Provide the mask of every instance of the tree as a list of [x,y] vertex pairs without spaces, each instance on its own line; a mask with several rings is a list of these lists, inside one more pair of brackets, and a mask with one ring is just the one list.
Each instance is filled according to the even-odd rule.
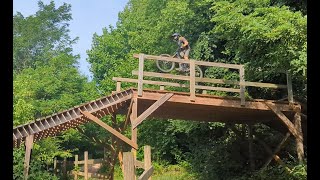
[[38,64],[45,64],[53,57],[61,53],[71,54],[72,50],[72,44],[74,44],[78,38],[72,39],[69,35],[68,22],[72,19],[70,11],[71,11],[71,5],[65,3],[56,9],[54,1],[51,1],[50,4],[46,5],[41,1],[38,2],[39,9],[35,15],[25,17],[19,12],[13,16],[13,72],[20,72],[24,69],[30,67],[34,67]]

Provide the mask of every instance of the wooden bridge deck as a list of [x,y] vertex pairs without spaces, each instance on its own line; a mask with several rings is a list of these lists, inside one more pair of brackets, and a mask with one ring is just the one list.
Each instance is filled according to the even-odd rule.
[[[267,100],[247,100],[244,106],[241,106],[240,102],[240,98],[215,96],[211,95],[203,95],[197,94],[194,102],[189,100],[190,93],[174,92],[173,96],[148,117],[153,118],[151,117],[166,119],[176,119],[197,121],[216,122],[246,123],[251,122],[253,123],[270,121],[278,117],[269,108],[264,102],[270,102],[274,104],[290,119],[293,117],[294,113],[288,102],[279,102]],[[138,97],[137,90],[133,89],[133,98],[137,98],[138,104],[138,116],[141,114],[157,100],[161,98],[165,94],[171,91],[159,90],[149,90],[143,89],[143,97]]]

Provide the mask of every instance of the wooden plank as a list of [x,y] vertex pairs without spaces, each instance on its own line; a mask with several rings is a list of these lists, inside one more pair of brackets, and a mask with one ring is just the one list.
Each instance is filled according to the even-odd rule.
[[130,145],[132,147],[136,149],[138,149],[138,145],[135,143],[131,141],[133,140],[128,139],[128,138],[117,131],[113,129],[113,128],[106,124],[102,121],[88,112],[86,111],[81,111],[81,113],[85,115],[85,116],[99,125],[114,135],[118,138]]
[[[144,147],[144,169],[147,170],[151,168],[152,167],[151,160],[151,147],[147,145],[145,146]],[[151,180],[151,177],[149,176],[148,180]]]
[[302,137],[301,133],[298,132],[291,121],[272,103],[266,102],[264,103],[277,115],[280,119],[288,128],[291,133],[298,139],[300,140],[298,141],[303,141],[303,137]]
[[133,123],[132,127],[135,128],[145,119],[152,113],[160,106],[169,99],[173,96],[173,93],[167,93],[163,96],[153,104],[137,118],[133,121]]
[[140,168],[145,169],[145,164],[142,162],[138,160],[135,160],[135,167],[136,167]]
[[[237,69],[241,68],[241,65],[233,64],[220,63],[212,62],[200,61],[192,59],[189,60],[194,60],[196,65],[210,66],[217,67],[222,67],[226,68]],[[145,55],[145,59],[156,60],[163,60],[176,62],[183,63],[188,63],[191,61],[179,59],[170,57],[166,57],[150,55]],[[138,54],[134,54],[133,56],[134,58],[138,58],[139,56]]]
[[148,180],[151,176],[154,170],[153,166],[150,167],[150,168],[144,171],[138,179],[139,180]]
[[231,92],[235,92],[240,93],[240,89],[229,88],[219,87],[203,86],[199,85],[195,85],[195,88],[198,89],[211,90],[220,91]]
[[195,62],[194,60],[190,60],[190,78],[189,76],[190,80],[190,101],[194,102],[195,100]]
[[[277,84],[270,83],[252,82],[246,81],[242,82],[231,80],[220,79],[206,78],[203,77],[203,78],[196,77],[195,80],[197,82],[212,83],[221,84],[240,85],[247,86],[258,87],[273,88],[286,89],[287,87],[287,85]],[[188,81],[189,80],[189,76],[177,75],[163,73],[149,72],[144,71],[144,76],[152,77],[156,77],[169,79],[184,80]],[[132,71],[132,75],[138,75],[138,71]]]
[[[245,87],[244,85],[240,85],[240,92],[241,106],[244,106],[245,104]],[[244,77],[244,67],[242,66],[239,71],[240,80],[240,84],[244,84],[242,83],[245,82]]]
[[[134,128],[132,124],[133,124],[134,120],[136,119],[138,114],[137,110],[138,110],[137,98],[133,98],[132,110],[130,118],[131,124],[131,140],[135,143],[137,143],[137,138],[138,128]],[[132,151],[134,155],[134,159],[136,159],[137,150],[133,148],[130,150]]]
[[29,169],[30,161],[31,154],[31,150],[33,146],[34,135],[30,135],[28,136],[27,136],[25,140],[26,140],[25,143],[26,149],[24,163],[24,176],[25,180],[29,179],[28,178]]
[[124,152],[124,157],[123,161],[124,165],[124,180],[135,180],[135,173],[134,160],[134,156],[132,152]]
[[293,95],[292,82],[291,75],[288,71],[286,74],[287,78],[287,85],[288,95],[288,99],[289,103],[293,103]]
[[84,154],[84,162],[85,160],[84,167],[84,179],[87,180],[88,180],[88,151],[85,151]]
[[[178,58],[166,57],[160,56],[148,55],[144,55],[145,59],[154,60],[163,60],[175,62],[180,63],[189,63],[189,60],[180,59]],[[135,58],[139,58],[139,54],[134,54],[133,57]]]
[[143,88],[143,77],[144,61],[144,54],[139,54],[139,68],[138,83],[138,96],[142,96]]

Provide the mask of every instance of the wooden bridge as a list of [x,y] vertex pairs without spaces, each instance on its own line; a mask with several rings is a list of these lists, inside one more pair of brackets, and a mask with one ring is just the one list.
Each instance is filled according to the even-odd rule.
[[[285,137],[275,150],[269,149],[272,154],[266,163],[266,166],[273,158],[277,159],[276,155],[282,145],[291,134],[295,137],[297,144],[297,152],[299,160],[302,161],[304,155],[303,144],[303,137],[301,125],[301,105],[293,101],[292,88],[290,76],[288,76],[286,85],[245,81],[244,66],[240,65],[208,62],[192,60],[189,61],[173,58],[140,54],[135,54],[134,57],[139,59],[139,67],[138,71],[133,71],[132,75],[138,75],[138,79],[133,79],[118,77],[112,79],[117,82],[116,90],[111,95],[100,98],[52,115],[36,120],[33,122],[13,128],[13,139],[14,147],[18,147],[25,142],[26,147],[25,168],[25,175],[28,174],[30,154],[33,142],[37,141],[50,136],[54,136],[63,131],[73,128],[77,128],[79,125],[93,121],[99,125],[132,148],[132,152],[135,154],[138,148],[137,137],[137,127],[144,121],[151,118],[166,119],[176,119],[193,121],[222,122],[234,124],[244,123],[250,126],[255,123],[265,123],[273,128],[287,132]],[[144,64],[146,60],[166,60],[181,63],[190,63],[190,75],[186,76],[144,71]],[[288,101],[267,100],[259,99],[245,99],[246,86],[264,87],[267,88],[286,88],[288,91]],[[195,77],[195,65],[204,66],[230,68],[239,70],[239,81],[207,78],[199,78]],[[99,119],[110,114],[115,119],[116,114],[121,114],[126,115],[126,119],[121,124],[120,129],[115,129]],[[205,94],[197,94],[197,89],[212,91],[223,91],[239,93],[240,97],[224,97]],[[238,88],[232,88],[198,85],[199,82],[204,82],[218,84],[228,84],[238,86]],[[146,80],[145,77],[152,77],[185,81],[187,83],[178,83],[174,82]],[[167,86],[188,88],[190,92],[176,92],[164,90]],[[122,90],[121,85],[122,82],[136,83],[138,88],[133,88]],[[150,84],[160,86],[158,90],[143,88],[144,84]],[[131,127],[131,138],[126,137],[122,133],[127,127]],[[132,174],[130,169],[125,173],[125,179],[131,179]],[[114,155],[119,155],[120,163],[122,160],[122,152],[115,152]],[[252,141],[253,135],[251,132],[248,139]],[[248,151],[252,151],[251,147]]]

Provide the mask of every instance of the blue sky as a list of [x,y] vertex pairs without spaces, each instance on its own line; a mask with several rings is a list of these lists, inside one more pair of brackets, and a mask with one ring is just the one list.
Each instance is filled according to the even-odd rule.
[[[91,75],[89,71],[90,65],[86,60],[87,56],[86,51],[87,50],[91,49],[92,39],[94,32],[101,36],[103,27],[109,27],[109,25],[115,26],[118,19],[118,13],[123,10],[125,6],[129,0],[54,0],[56,7],[61,6],[64,2],[70,4],[71,4],[71,11],[73,19],[69,23],[70,35],[72,38],[79,37],[78,43],[73,46],[74,54],[80,54],[79,64],[81,73],[87,76],[91,79]],[[37,0],[13,0],[13,13],[19,12],[23,14],[25,17],[34,14],[38,9]],[[42,0],[45,4],[49,4],[51,0]]]

